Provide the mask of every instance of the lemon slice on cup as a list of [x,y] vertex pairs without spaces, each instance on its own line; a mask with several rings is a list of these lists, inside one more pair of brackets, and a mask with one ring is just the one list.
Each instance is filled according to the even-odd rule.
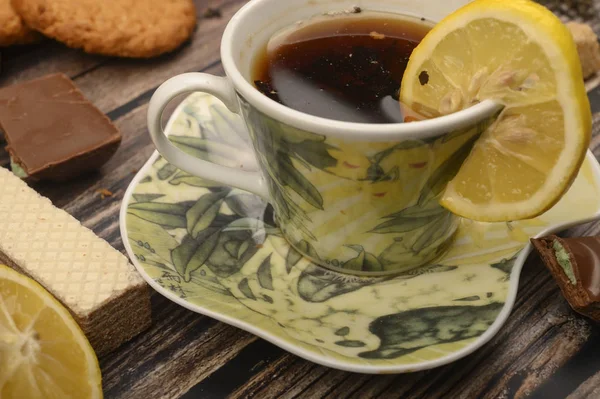
[[96,355],[80,328],[70,314],[55,298],[36,282],[3,265],[0,265],[0,399],[67,399],[91,399],[102,398],[101,375]]
[[430,118],[455,112],[487,99],[498,101],[506,106],[498,118],[480,137],[455,177],[450,181],[442,195],[440,203],[455,214],[475,220],[494,222],[532,218],[551,208],[571,185],[584,159],[591,135],[591,113],[584,86],[578,53],[570,33],[557,17],[544,7],[528,0],[475,0],[447,17],[434,27],[412,53],[402,81],[400,101]]

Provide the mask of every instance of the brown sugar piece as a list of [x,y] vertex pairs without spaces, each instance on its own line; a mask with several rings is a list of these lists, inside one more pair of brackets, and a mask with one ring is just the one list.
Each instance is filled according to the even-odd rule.
[[85,98],[69,78],[61,74],[53,74],[34,80],[0,89],[0,125],[8,144],[7,149],[11,157],[13,172],[23,178],[34,180],[65,180],[101,167],[116,152],[121,140],[121,134],[107,117]]
[[572,308],[579,313],[600,322],[600,237],[560,238],[553,235],[539,239],[531,239],[532,243],[557,282],[564,296]]
[[15,11],[11,5],[10,0],[0,0],[0,47],[2,47],[19,44],[28,44],[36,42],[40,40],[42,36],[37,32],[29,28]]
[[568,22],[566,25],[570,31],[574,39],[582,67],[582,71],[584,79],[588,78],[600,70],[600,45],[598,42],[598,38],[590,26],[582,23],[574,22]]
[[0,168],[0,259],[0,264],[5,264],[34,279],[56,297],[72,314],[99,356],[113,350],[148,327],[151,322],[150,296],[148,286],[123,254],[116,250],[64,211],[53,206],[49,199],[43,197],[7,169]]
[[100,0],[12,0],[12,5],[29,26],[71,47],[80,48],[89,53],[126,57],[152,57],[176,49],[192,35],[196,22],[196,10],[192,0],[122,0],[116,1]]

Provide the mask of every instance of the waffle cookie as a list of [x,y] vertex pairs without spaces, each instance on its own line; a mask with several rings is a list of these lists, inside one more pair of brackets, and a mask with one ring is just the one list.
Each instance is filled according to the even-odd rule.
[[127,258],[64,211],[53,206],[50,200],[41,196],[24,182],[6,169],[0,167],[0,259],[3,263],[36,280],[69,309],[99,356],[111,351],[149,326],[151,321],[149,293],[148,287],[129,262]]

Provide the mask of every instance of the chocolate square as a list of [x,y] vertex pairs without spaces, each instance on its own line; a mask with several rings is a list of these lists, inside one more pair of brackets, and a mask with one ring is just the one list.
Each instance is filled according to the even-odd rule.
[[553,235],[544,238],[532,239],[531,242],[539,253],[544,263],[548,268],[557,282],[564,296],[575,311],[600,322],[600,237],[561,238]]
[[0,89],[0,124],[8,144],[7,149],[11,157],[14,172],[19,176],[34,180],[66,180],[98,168],[108,161],[116,151],[121,141],[121,134],[108,118],[88,100],[82,94],[68,77],[62,74],[52,74],[34,80]]

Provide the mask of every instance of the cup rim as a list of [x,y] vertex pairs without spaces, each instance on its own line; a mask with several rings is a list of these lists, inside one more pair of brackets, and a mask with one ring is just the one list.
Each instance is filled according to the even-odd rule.
[[426,120],[407,123],[391,123],[381,124],[348,122],[324,118],[316,116],[292,109],[273,100],[264,95],[243,77],[236,65],[232,43],[243,38],[238,38],[240,26],[255,8],[271,0],[254,0],[245,4],[231,19],[225,29],[221,42],[221,60],[226,74],[232,83],[234,88],[244,99],[261,112],[274,119],[302,130],[322,134],[329,137],[340,138],[348,140],[389,141],[394,141],[402,139],[424,139],[439,136],[460,129],[469,127],[498,111],[502,108],[502,104],[489,99],[455,113]]

